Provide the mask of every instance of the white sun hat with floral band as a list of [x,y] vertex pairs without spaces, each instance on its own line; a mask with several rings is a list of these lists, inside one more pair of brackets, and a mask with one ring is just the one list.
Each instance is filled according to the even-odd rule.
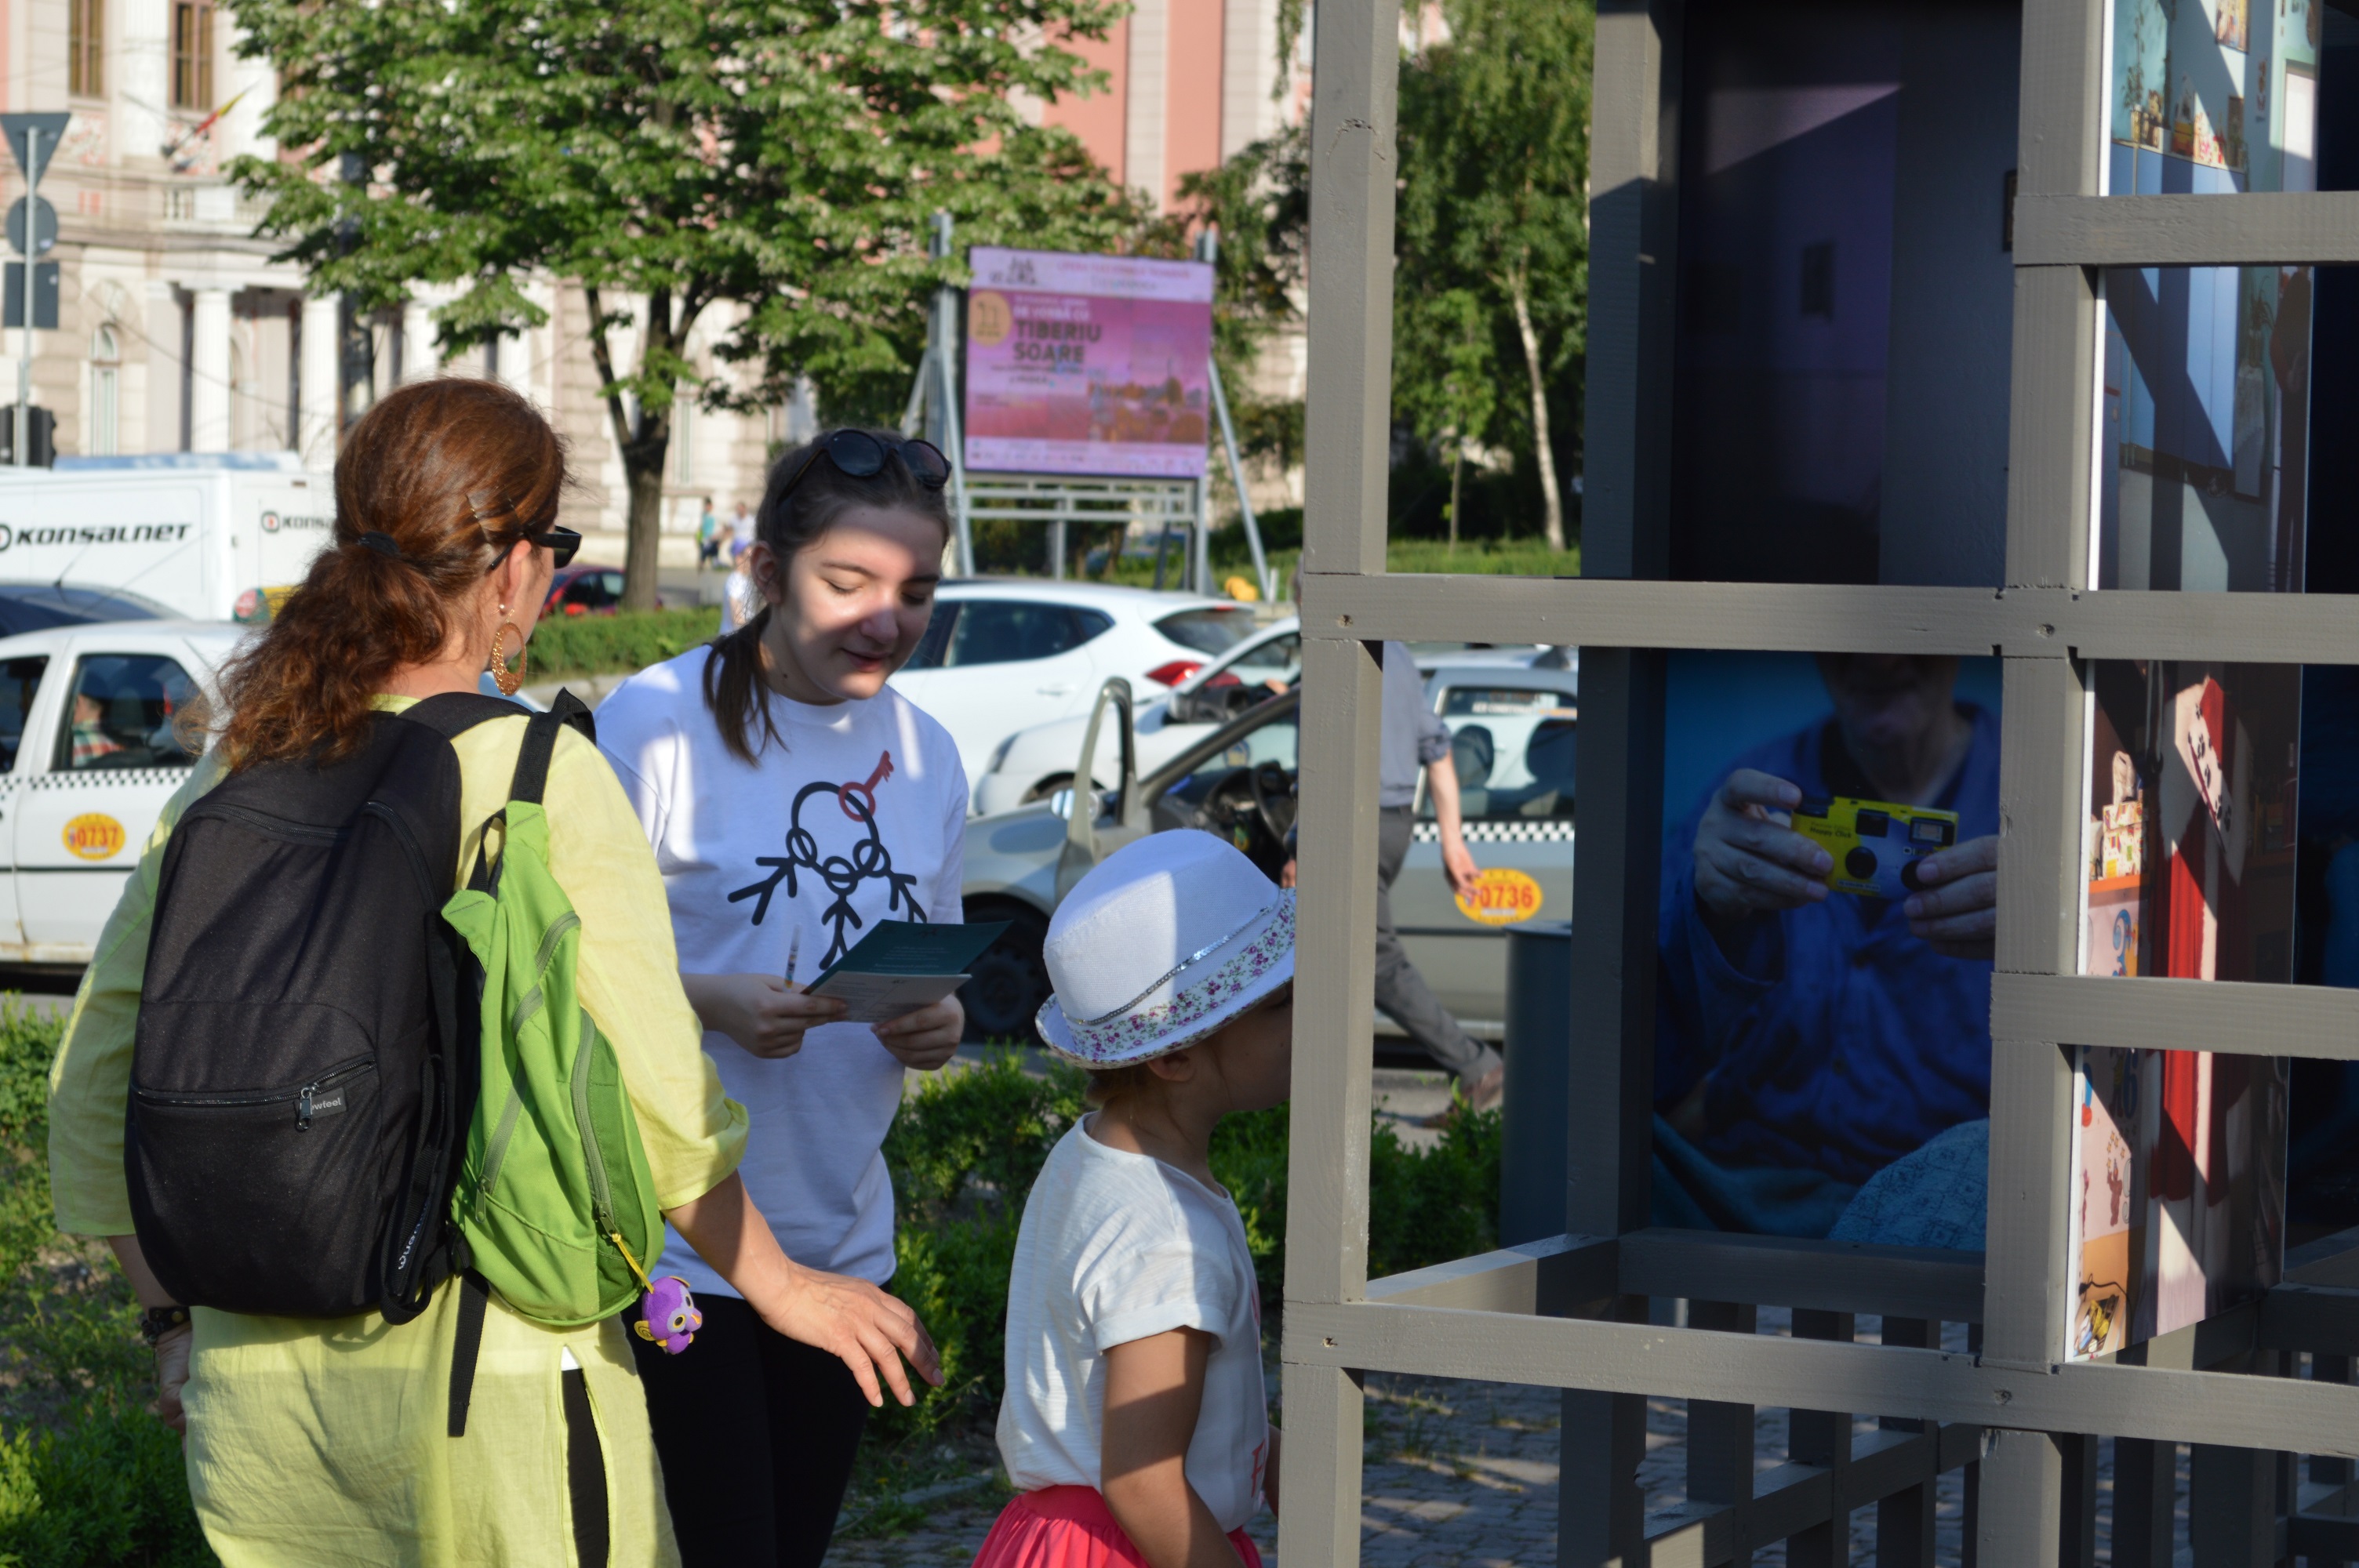
[[1145,1061],[1192,1044],[1240,1016],[1293,979],[1295,893],[1281,890],[1230,843],[1205,831],[1172,830],[1141,838],[1109,856],[1077,882],[1051,920],[1043,955],[1054,993],[1038,1012],[1035,1027],[1053,1053],[1085,1068],[1109,1068]]

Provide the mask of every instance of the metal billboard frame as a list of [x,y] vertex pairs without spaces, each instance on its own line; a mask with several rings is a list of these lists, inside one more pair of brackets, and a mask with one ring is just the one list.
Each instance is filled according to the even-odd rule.
[[[2302,1249],[2264,1300],[2104,1362],[2058,1362],[2068,1314],[2069,1046],[2126,1038],[2144,1047],[2359,1058],[2359,996],[2290,985],[2088,979],[2076,974],[2086,661],[2124,655],[2359,664],[2359,619],[2332,597],[2097,590],[2087,581],[2100,267],[2359,262],[2359,196],[2101,197],[2105,0],[2024,0],[2006,585],[1995,590],[1667,582],[1671,317],[1675,281],[1680,0],[1601,0],[1595,59],[1584,574],[1580,581],[1385,576],[1398,0],[1332,0],[1316,13],[1303,636],[1301,894],[1285,1319],[1282,1560],[1294,1568],[1359,1561],[1364,1379],[1373,1369],[1563,1389],[1559,1562],[1566,1565],[1733,1563],[1779,1539],[1796,1563],[1842,1561],[1850,1509],[1877,1504],[1881,1565],[1930,1563],[1932,1476],[1968,1470],[1968,1560],[2003,1568],[2077,1568],[2094,1559],[2096,1433],[2114,1437],[2114,1563],[2169,1563],[2175,1445],[2192,1444],[2196,1561],[2250,1568],[2296,1556],[2359,1560],[2359,1521],[2340,1512],[2359,1450],[2359,1232]],[[2004,661],[2002,838],[1986,1253],[1931,1252],[1651,1229],[1648,1190],[1665,651],[1685,647],[1821,651],[1843,649],[1995,654]],[[1469,636],[1578,643],[1583,649],[1582,853],[1576,872],[1565,1234],[1390,1280],[1366,1278],[1380,643]],[[1690,1509],[1649,1529],[1636,1479],[1647,1394],[1689,1400]],[[1752,1409],[1793,1408],[1793,1464],[1753,1476]],[[1752,1335],[1756,1307],[1794,1308],[1794,1337]],[[1649,1297],[1688,1299],[1686,1328],[1648,1324]],[[1884,1316],[1883,1344],[1852,1343],[1856,1314]],[[1940,1349],[1940,1324],[1973,1325],[1965,1353]],[[1885,1418],[1881,1431],[1854,1443],[1849,1411]]]

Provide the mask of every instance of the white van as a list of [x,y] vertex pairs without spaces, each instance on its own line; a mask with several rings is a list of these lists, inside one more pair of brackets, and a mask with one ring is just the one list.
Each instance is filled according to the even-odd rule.
[[332,478],[299,468],[292,453],[225,453],[61,459],[57,470],[0,468],[0,582],[69,584],[136,593],[192,621],[264,620],[274,592],[299,584],[316,554],[331,540],[334,508]]

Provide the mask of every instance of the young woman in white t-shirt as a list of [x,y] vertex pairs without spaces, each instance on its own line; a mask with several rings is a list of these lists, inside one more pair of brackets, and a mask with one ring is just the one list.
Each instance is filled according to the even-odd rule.
[[[884,1284],[894,1271],[893,1195],[880,1151],[908,1068],[937,1069],[956,1051],[964,1019],[955,998],[881,1025],[838,1022],[843,1007],[788,984],[789,965],[808,982],[883,919],[959,923],[966,781],[950,735],[885,684],[925,635],[951,522],[941,493],[949,466],[936,449],[892,432],[841,428],[786,455],[773,470],[744,561],[763,606],[742,629],[630,678],[599,707],[598,735],[651,841],[665,881],[684,985],[725,1088],[751,1115],[742,1177],[788,1256],[807,1266]],[[684,1276],[701,1299],[704,1328],[679,1357],[634,1338],[684,1568],[817,1564],[824,1554],[869,1405],[841,1361],[772,1333],[679,1238],[669,1238],[658,1272]]]
[[1261,1568],[1245,1526],[1265,1499],[1276,1509],[1278,1432],[1266,1421],[1256,1274],[1239,1213],[1209,1168],[1209,1142],[1223,1115],[1268,1108],[1287,1098],[1290,1068],[1294,903],[1230,844],[1208,833],[1180,829],[1138,839],[1083,876],[1053,917],[1043,954],[1055,990],[1037,1023],[1052,1052],[1090,1070],[1093,1111],[1059,1142],[1027,1196],[1011,1274],[999,1450],[1017,1496],[1001,1514],[974,1568]]

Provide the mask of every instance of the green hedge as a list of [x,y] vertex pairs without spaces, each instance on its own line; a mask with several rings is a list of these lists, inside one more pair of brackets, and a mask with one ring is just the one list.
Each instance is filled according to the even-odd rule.
[[718,635],[720,611],[717,607],[595,615],[546,617],[537,624],[529,646],[529,672],[526,679],[532,682],[587,675],[632,672],[673,657]]
[[146,1411],[152,1390],[152,1361],[136,1335],[137,1304],[103,1245],[58,1235],[51,1223],[47,1162],[46,1087],[62,1022],[33,1016],[13,998],[0,1000],[0,1568],[178,1568],[215,1563],[192,1514],[178,1438]]
[[[46,1152],[46,1078],[61,1027],[0,999],[0,1568],[177,1568],[214,1563],[191,1512],[178,1440],[147,1412],[152,1365],[136,1333],[136,1303],[103,1246],[58,1235],[51,1224]],[[895,1450],[956,1433],[972,1438],[992,1419],[1002,1388],[1006,1288],[1024,1200],[1052,1147],[1082,1111],[1083,1074],[1060,1065],[1034,1076],[1016,1052],[929,1078],[904,1105],[884,1146],[900,1206],[896,1287],[920,1313],[942,1354],[945,1382],[908,1411],[889,1402],[873,1428]],[[1411,1152],[1379,1120],[1371,1147],[1369,1270],[1379,1275],[1484,1251],[1495,1244],[1498,1186],[1498,1115],[1462,1118],[1434,1149]],[[1288,1112],[1285,1108],[1224,1120],[1214,1139],[1212,1169],[1240,1206],[1266,1303],[1276,1303],[1283,1278]]]
[[[989,1418],[1001,1394],[1007,1282],[1024,1200],[1052,1147],[1082,1111],[1083,1073],[1056,1063],[1035,1077],[1015,1052],[929,1079],[904,1104],[884,1146],[899,1208],[895,1289],[917,1309],[942,1355],[945,1382],[907,1411],[889,1403],[874,1423],[889,1440],[919,1437]],[[1408,1150],[1384,1119],[1375,1123],[1370,1153],[1369,1272],[1377,1276],[1479,1253],[1495,1246],[1499,1185],[1499,1115],[1495,1111],[1460,1119],[1431,1150]],[[1214,1173],[1238,1204],[1267,1306],[1276,1306],[1283,1285],[1288,1111],[1281,1108],[1225,1119],[1215,1134],[1211,1158]]]

